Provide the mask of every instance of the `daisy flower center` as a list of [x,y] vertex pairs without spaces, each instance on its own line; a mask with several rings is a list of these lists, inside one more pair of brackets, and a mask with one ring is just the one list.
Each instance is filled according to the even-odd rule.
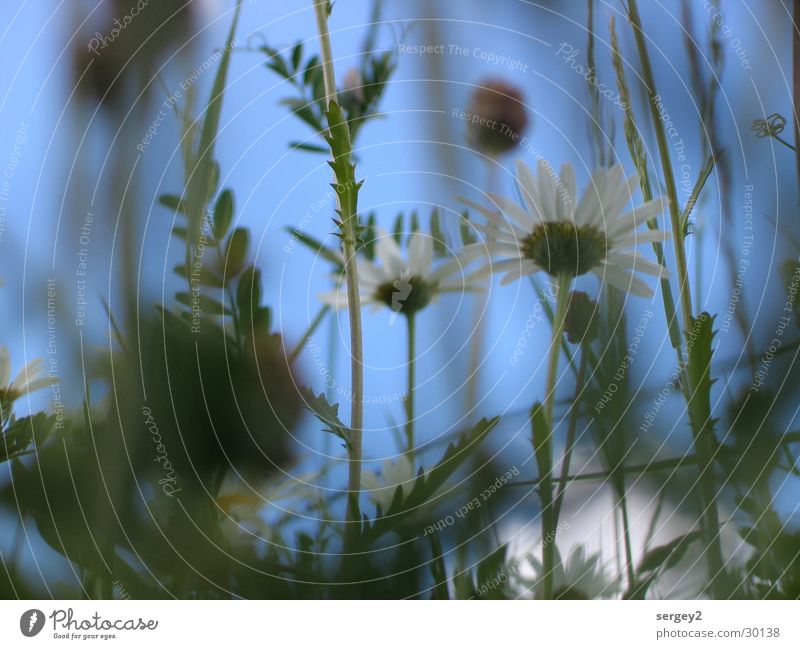
[[536,226],[532,233],[523,240],[521,248],[524,255],[552,276],[564,274],[575,276],[582,275],[603,261],[607,254],[607,242],[604,232],[594,226],[584,225],[577,227],[571,222],[546,222]]
[[375,300],[385,304],[394,311],[407,315],[411,315],[422,309],[429,304],[435,293],[435,286],[419,277],[413,276],[403,277],[381,284],[375,292]]

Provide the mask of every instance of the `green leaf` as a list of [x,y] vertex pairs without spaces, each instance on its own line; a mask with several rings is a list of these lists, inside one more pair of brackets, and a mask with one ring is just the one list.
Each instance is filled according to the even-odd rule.
[[711,316],[708,312],[701,312],[697,318],[691,318],[691,327],[686,333],[688,357],[688,365],[687,370],[690,384],[688,392],[691,396],[688,409],[693,431],[697,434],[701,432],[710,430],[713,424],[711,413],[711,387],[713,383],[711,376],[711,366],[713,355],[712,343],[715,333],[713,329],[715,316]]
[[310,143],[304,142],[290,141],[289,145],[292,149],[305,151],[315,153],[327,154],[329,150],[325,147],[321,146]]
[[474,231],[469,225],[469,216],[468,211],[465,210],[462,214],[462,219],[460,225],[460,231],[461,241],[464,246],[477,242],[477,237],[475,236]]
[[6,462],[27,452],[33,443],[35,435],[40,445],[45,440],[46,436],[50,434],[56,421],[55,415],[49,416],[43,412],[20,418],[14,420],[0,438],[0,463]]
[[301,62],[302,56],[302,42],[300,41],[293,48],[291,57],[292,65],[294,72],[298,71]]
[[236,228],[228,239],[226,247],[225,260],[225,268],[224,276],[227,281],[238,275],[244,267],[248,251],[249,237],[249,231],[245,228]]
[[[477,572],[477,579],[479,591],[482,586],[491,584],[493,579],[504,573],[508,573],[508,569],[505,564],[505,557],[507,549],[507,544],[502,544],[489,553],[478,563]],[[505,599],[504,592],[505,588],[489,588],[485,595],[487,599]]]
[[545,416],[543,407],[541,403],[537,402],[533,406],[531,411],[532,433],[532,440],[539,473],[540,479],[550,475],[552,471],[552,436],[550,427]]
[[249,319],[251,312],[254,308],[259,306],[261,301],[261,277],[260,270],[254,266],[250,266],[242,275],[238,283],[236,295],[236,299],[237,305],[245,318]]
[[[683,212],[681,220],[682,233],[684,237],[688,235],[689,220],[696,203],[709,176],[712,172],[716,162],[716,158],[712,155],[708,159],[705,165],[701,170],[693,189],[688,199]],[[717,157],[723,153],[718,152]]]
[[163,194],[158,199],[159,203],[173,211],[178,212],[182,214],[186,214],[186,206],[179,196],[168,194]]
[[342,265],[342,259],[341,255],[337,255],[334,251],[315,238],[298,229],[287,227],[286,230],[303,245],[333,264],[340,269]]
[[218,241],[222,241],[226,236],[231,224],[234,212],[234,201],[233,194],[230,189],[225,189],[218,197],[214,210],[214,217],[213,230],[214,238]]
[[187,268],[185,264],[179,264],[174,267],[174,272],[182,277],[196,281],[203,285],[216,288],[222,288],[224,285],[223,280],[205,266],[195,267],[192,271],[191,275],[187,272]]
[[267,45],[261,46],[261,51],[269,57],[265,65],[284,78],[289,79],[293,76],[280,53],[276,49]]
[[332,434],[339,438],[349,454],[352,448],[352,430],[340,420],[338,413],[339,408],[338,404],[329,404],[323,392],[316,396],[310,388],[301,387],[300,391],[305,407],[309,409],[325,427],[323,430]]
[[309,60],[306,65],[303,75],[303,85],[309,85],[313,83],[315,78],[321,76],[321,68],[319,64],[319,60],[317,55],[313,55]]
[[207,295],[201,293],[194,295],[187,292],[178,292],[175,297],[177,301],[191,310],[198,309],[202,312],[217,316],[222,315],[231,315],[231,311],[223,304]]
[[684,535],[679,536],[668,543],[654,548],[647,552],[641,560],[637,568],[637,573],[641,574],[654,571],[670,569],[676,565],[686,552],[691,543],[701,538],[701,532],[697,531],[693,531]]
[[392,230],[392,235],[399,246],[402,241],[402,235],[404,215],[401,211],[396,217],[394,223]]
[[377,518],[371,524],[365,523],[362,539],[367,545],[384,534],[403,525],[406,519],[417,514],[421,507],[433,499],[437,491],[441,489],[450,477],[470,456],[481,444],[487,435],[497,424],[499,416],[488,420],[482,418],[471,431],[462,434],[457,442],[449,445],[441,459],[429,472],[425,473],[421,469],[408,496],[404,499],[396,497],[387,511]]
[[[205,215],[205,205],[211,193],[216,189],[214,151],[218,131],[234,37],[242,5],[242,0],[237,0],[234,15],[206,109],[195,161],[195,166],[187,187],[188,215],[189,223],[187,245],[187,264],[189,261],[191,252],[200,236]],[[216,167],[216,177],[219,177],[218,167]]]
[[434,208],[431,213],[430,220],[430,231],[433,239],[434,253],[438,256],[445,256],[447,253],[446,241],[444,233],[441,228],[440,221],[440,215],[439,210]]

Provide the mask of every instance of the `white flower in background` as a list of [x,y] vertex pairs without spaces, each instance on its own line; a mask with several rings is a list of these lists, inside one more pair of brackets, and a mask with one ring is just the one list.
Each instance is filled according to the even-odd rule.
[[380,477],[372,471],[362,471],[362,488],[366,494],[376,505],[380,505],[384,514],[388,511],[393,500],[398,487],[402,490],[403,498],[407,497],[413,488],[416,477],[412,463],[407,455],[402,454],[393,462],[388,459],[384,461]]
[[[553,581],[555,599],[600,599],[614,597],[621,591],[621,583],[619,579],[611,577],[600,562],[600,554],[594,554],[587,556],[583,545],[576,545],[569,556],[565,566],[556,548],[555,555],[555,563]],[[543,565],[536,559],[530,556],[530,562],[536,574],[533,584],[540,582],[543,576]]]
[[639,230],[639,226],[663,212],[665,201],[661,199],[652,200],[628,211],[624,211],[638,185],[638,177],[634,174],[626,180],[621,166],[597,169],[581,198],[577,200],[575,175],[571,164],[563,164],[559,179],[547,162],[539,161],[537,177],[522,161],[517,161],[517,181],[525,207],[498,195],[489,194],[499,211],[484,207],[466,199],[459,199],[485,216],[489,225],[473,225],[487,235],[488,243],[472,245],[484,247],[490,256],[502,256],[504,260],[490,264],[492,272],[506,272],[501,283],[507,284],[523,276],[543,271],[555,277],[563,276],[576,277],[591,271],[603,281],[631,294],[648,297],[653,295],[651,288],[634,273],[640,272],[662,277],[668,277],[666,269],[641,257],[632,249],[638,244],[665,240],[670,233],[659,230]]
[[0,403],[7,406],[24,395],[51,385],[53,381],[46,373],[44,367],[44,359],[36,358],[29,363],[10,381],[11,364],[9,350],[3,345],[0,349]]
[[318,472],[294,477],[278,478],[254,485],[233,474],[227,476],[215,500],[221,511],[221,526],[224,536],[233,547],[251,545],[257,541],[269,539],[276,528],[280,526],[280,521],[269,524],[265,517],[266,509],[270,506],[281,508],[286,505],[286,510],[279,519],[293,518],[297,507],[301,504],[309,504],[316,498],[314,482],[319,476]]
[[[439,294],[447,292],[460,292],[477,288],[471,283],[486,271],[481,271],[463,277],[463,268],[481,252],[474,249],[468,254],[454,256],[433,269],[433,238],[417,231],[410,235],[408,246],[408,260],[404,259],[399,246],[393,236],[381,229],[376,229],[377,237],[375,248],[378,264],[363,258],[357,259],[361,305],[371,304],[376,310],[384,306],[390,308],[396,316],[400,314],[411,316],[435,300]],[[336,290],[320,295],[321,301],[337,308],[346,308],[348,303],[345,287],[341,284]]]

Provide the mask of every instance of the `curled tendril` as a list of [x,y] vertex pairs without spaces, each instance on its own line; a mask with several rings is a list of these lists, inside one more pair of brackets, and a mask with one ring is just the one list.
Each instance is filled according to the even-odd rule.
[[778,113],[774,113],[765,119],[755,119],[751,128],[759,138],[772,137],[778,135],[785,129],[787,122],[786,118]]

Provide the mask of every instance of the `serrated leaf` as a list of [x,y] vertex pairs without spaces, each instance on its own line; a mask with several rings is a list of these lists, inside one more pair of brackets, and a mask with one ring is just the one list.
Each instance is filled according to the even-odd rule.
[[333,158],[329,163],[334,172],[335,179],[344,231],[354,237],[357,231],[358,222],[357,217],[357,200],[358,192],[362,183],[355,180],[355,168],[351,160],[351,146],[349,128],[340,108],[335,101],[330,101],[326,116],[329,127],[326,139],[330,147]]
[[301,387],[300,391],[305,407],[309,409],[325,426],[324,430],[334,435],[340,439],[349,453],[352,447],[352,430],[340,420],[338,413],[339,408],[338,404],[330,404],[323,392],[316,396],[310,388],[305,387]]
[[216,241],[222,241],[227,234],[233,218],[234,210],[234,200],[232,191],[228,189],[224,189],[220,194],[215,205],[214,211],[213,230],[214,237]]
[[488,420],[482,418],[471,431],[462,434],[455,444],[451,443],[438,463],[427,474],[420,469],[410,492],[404,499],[396,493],[392,504],[382,517],[377,517],[371,524],[365,526],[361,539],[368,544],[384,534],[403,525],[404,521],[410,516],[414,516],[419,508],[432,499],[450,477],[469,457],[480,445],[488,434],[497,424],[499,416]]

